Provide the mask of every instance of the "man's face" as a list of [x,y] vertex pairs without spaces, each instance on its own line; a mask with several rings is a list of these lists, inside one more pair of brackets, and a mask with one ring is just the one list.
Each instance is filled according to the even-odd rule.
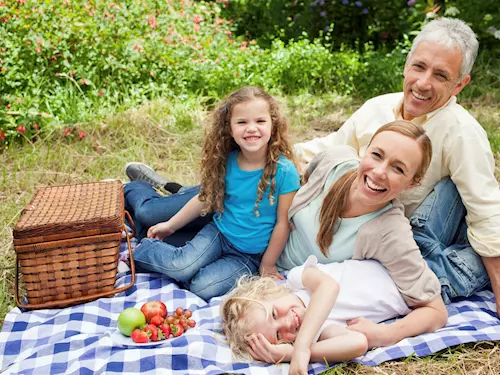
[[438,43],[427,41],[422,41],[418,45],[411,57],[406,62],[404,72],[404,94],[403,117],[406,121],[429,113],[441,107],[448,101],[450,97],[458,94],[470,80],[469,75],[459,81],[460,70],[462,61],[462,54],[460,48],[448,49]]

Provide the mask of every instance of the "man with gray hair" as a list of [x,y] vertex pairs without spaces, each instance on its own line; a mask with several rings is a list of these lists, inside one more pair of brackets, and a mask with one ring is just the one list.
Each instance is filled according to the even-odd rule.
[[[414,233],[414,237],[431,269],[436,273],[441,282],[443,299],[447,304],[454,297],[466,297],[486,287],[490,282],[495,296],[497,310],[500,314],[500,191],[494,175],[495,163],[486,132],[481,126],[457,101],[456,96],[470,82],[470,73],[478,52],[478,42],[474,33],[462,20],[442,18],[426,24],[415,40],[405,63],[403,92],[384,95],[371,99],[352,115],[336,133],[304,143],[295,144],[295,149],[298,159],[305,163],[311,161],[314,155],[335,145],[348,145],[356,149],[360,156],[364,155],[371,137],[380,126],[398,119],[404,119],[422,125],[432,142],[433,154],[431,165],[420,185],[404,193],[399,197],[405,206]],[[350,328],[364,332],[376,327],[363,319],[358,325]],[[373,180],[371,186],[378,186]],[[387,178],[380,174],[379,179]]]

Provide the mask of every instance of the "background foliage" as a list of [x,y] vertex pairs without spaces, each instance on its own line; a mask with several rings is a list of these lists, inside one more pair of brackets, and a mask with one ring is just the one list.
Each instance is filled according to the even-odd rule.
[[322,38],[334,49],[344,46],[355,49],[364,50],[365,43],[369,42],[377,48],[384,47],[392,48],[405,38],[405,35],[412,34],[419,30],[426,19],[441,15],[460,18],[471,24],[478,35],[484,48],[497,47],[500,35],[494,36],[498,26],[500,30],[500,14],[498,0],[486,0],[478,2],[467,0],[333,0],[296,0],[292,1],[276,0],[233,0],[227,2],[224,12],[227,18],[235,19],[238,33],[258,40],[259,44],[267,46],[277,37],[285,41],[296,40],[306,34],[311,38]]
[[470,22],[480,37],[483,52],[476,66],[474,82],[483,84],[470,85],[461,96],[496,95],[500,90],[500,30],[500,23],[497,0],[484,0],[479,4],[464,0],[444,1],[420,0],[301,0],[216,0],[212,1],[172,0],[103,1],[98,0],[0,0],[0,149],[7,147],[14,141],[29,142],[56,135],[70,139],[80,139],[86,137],[85,122],[126,109],[159,97],[187,98],[194,95],[209,104],[241,85],[253,84],[278,93],[321,93],[330,92],[362,98],[400,90],[405,57],[414,35],[426,20],[444,15],[462,17]]

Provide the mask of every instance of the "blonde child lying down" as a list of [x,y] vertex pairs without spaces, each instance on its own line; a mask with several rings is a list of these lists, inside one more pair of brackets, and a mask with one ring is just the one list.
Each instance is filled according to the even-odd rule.
[[[318,264],[315,256],[310,256],[304,264],[289,271],[287,284],[279,284],[272,278],[241,278],[235,290],[221,303],[221,314],[224,332],[236,358],[249,360],[254,359],[269,363],[290,362],[290,374],[306,374],[309,362],[321,362],[325,360],[333,362],[349,360],[364,354],[370,347],[364,334],[347,328],[349,321],[359,317],[363,317],[375,323],[406,314],[411,312],[387,271],[379,262],[372,260],[348,260],[341,263]],[[447,314],[443,302],[436,301],[441,306],[442,323],[423,330],[434,330],[445,324]]]

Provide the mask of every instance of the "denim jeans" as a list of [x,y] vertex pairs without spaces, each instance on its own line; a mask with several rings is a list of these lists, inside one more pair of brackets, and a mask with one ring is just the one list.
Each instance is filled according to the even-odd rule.
[[[147,236],[147,231],[152,225],[169,220],[173,216],[193,197],[199,193],[199,186],[181,188],[178,193],[168,196],[162,196],[148,183],[141,181],[132,181],[124,186],[125,208],[131,215],[137,232],[136,237],[140,240]],[[211,221],[211,215],[207,215],[196,219],[174,234],[165,238],[165,242],[167,242],[177,246],[181,246],[194,237],[205,225]]]
[[155,239],[144,238],[137,247],[134,254],[135,262],[143,269],[153,272],[161,273],[181,283],[182,286],[207,301],[212,297],[224,294],[233,288],[237,280],[243,275],[257,273],[263,254],[249,254],[243,253],[233,247],[225,237],[220,233],[215,224],[211,222],[204,227],[194,238],[181,247],[176,247]]
[[413,213],[410,218],[414,236],[424,258],[433,272],[437,275],[441,283],[443,300],[446,304],[450,303],[452,298],[461,297],[467,297],[489,285],[489,278],[480,257],[471,246],[467,237],[467,225],[465,221],[466,210],[455,185],[450,178],[444,178],[435,186],[433,190]]

